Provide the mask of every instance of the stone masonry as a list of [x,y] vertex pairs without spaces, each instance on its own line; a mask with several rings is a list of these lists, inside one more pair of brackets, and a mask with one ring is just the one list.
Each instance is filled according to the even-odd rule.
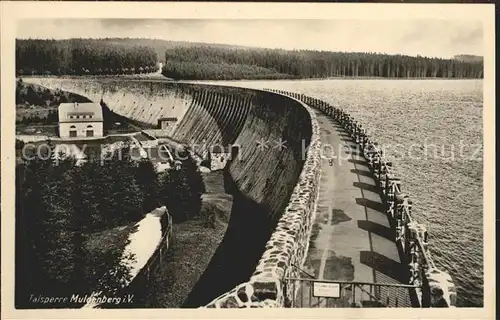
[[[296,266],[300,268],[306,260],[312,226],[314,221],[319,190],[319,183],[321,170],[320,147],[320,136],[319,127],[314,112],[305,104],[297,100],[307,111],[311,117],[312,131],[311,141],[308,148],[305,162],[297,184],[293,191],[287,207],[265,247],[265,251],[249,281],[241,284],[232,290],[220,296],[208,304],[205,308],[242,308],[283,307],[292,299],[293,292],[283,292],[285,278],[299,276]],[[288,96],[287,99],[294,99]]]

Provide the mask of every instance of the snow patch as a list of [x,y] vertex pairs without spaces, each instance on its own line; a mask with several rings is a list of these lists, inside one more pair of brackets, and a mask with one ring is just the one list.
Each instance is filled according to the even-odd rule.
[[[124,282],[123,287],[126,287],[136,277],[139,272],[146,264],[150,258],[155,252],[160,242],[162,237],[161,222],[161,218],[164,214],[168,214],[165,205],[149,213],[134,226],[137,228],[135,232],[129,235],[129,243],[125,248],[121,258],[120,265],[128,267],[130,279]],[[89,301],[81,308],[95,308],[101,303],[97,302],[102,298],[102,292],[93,292]],[[133,254],[133,260],[128,259]]]
[[[137,230],[129,236],[130,243],[127,245],[122,255],[121,264],[129,268],[129,273],[132,279],[137,275],[140,270],[144,267],[160,243],[162,235],[160,218],[166,211],[166,207],[164,206],[149,213],[140,221],[136,224]],[[131,255],[134,257],[133,261],[127,258]],[[127,286],[130,283],[126,283]]]

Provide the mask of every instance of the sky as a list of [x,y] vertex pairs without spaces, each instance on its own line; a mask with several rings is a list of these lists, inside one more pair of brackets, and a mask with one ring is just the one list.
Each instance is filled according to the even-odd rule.
[[52,39],[116,37],[153,38],[167,40],[227,44],[272,48],[295,49],[310,49],[330,51],[361,52],[373,52],[447,58],[460,54],[483,55],[483,29],[481,21],[456,19],[450,20],[427,19],[407,20],[317,20],[293,19],[251,20],[187,19],[40,19],[38,20],[24,20],[18,24],[17,38],[31,38]]

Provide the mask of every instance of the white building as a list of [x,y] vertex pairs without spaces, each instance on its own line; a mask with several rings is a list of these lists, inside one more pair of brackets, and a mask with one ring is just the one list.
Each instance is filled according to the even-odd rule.
[[102,108],[99,103],[64,103],[60,104],[58,109],[59,127],[59,136],[62,138],[75,138],[98,137],[103,137],[103,117]]
[[224,169],[228,161],[231,160],[232,156],[231,149],[230,147],[226,147],[222,148],[212,148],[208,153],[208,160],[210,164],[210,169],[211,171],[220,170]]

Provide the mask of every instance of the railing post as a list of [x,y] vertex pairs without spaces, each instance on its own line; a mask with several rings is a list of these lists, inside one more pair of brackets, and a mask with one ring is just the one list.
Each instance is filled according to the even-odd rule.
[[288,291],[287,287],[289,280],[285,279],[283,281],[283,292],[284,302],[283,302],[285,307],[289,307],[290,305],[290,300],[288,296]]
[[386,202],[388,209],[388,214],[391,219],[391,223],[392,222],[394,203],[394,183],[395,179],[396,179],[394,175],[390,173],[389,172],[386,176],[386,180],[384,194],[385,194],[384,201]]
[[403,252],[406,252],[405,244],[403,239],[404,235],[404,225],[403,221],[404,211],[404,205],[405,197],[406,195],[400,193],[396,193],[395,196],[396,204],[395,202],[396,207],[395,208],[395,215],[396,237],[396,242],[400,244],[403,250]]
[[355,140],[358,145],[361,143],[362,130],[363,130],[361,125],[360,124],[357,128],[357,130]]
[[356,141],[356,137],[358,132],[358,125],[357,121],[353,120],[352,125],[351,132],[352,130],[351,134],[351,138],[355,141]]
[[390,168],[392,164],[391,162],[383,161],[383,163],[381,163],[380,171],[379,184],[381,191],[382,189],[383,196],[387,195],[386,194],[387,175],[389,174]]
[[373,172],[377,182],[378,181],[379,181],[381,174],[381,160],[377,153],[375,153],[373,159],[372,164],[373,168]]
[[352,285],[352,306],[355,306],[356,304],[355,297],[355,293],[356,287],[353,283]]
[[367,140],[368,142],[368,137],[365,129],[362,129],[361,134],[361,139],[360,143],[361,145],[361,149],[364,150],[366,146]]
[[422,250],[425,248],[420,248],[418,238],[423,236],[425,239],[427,232],[425,226],[414,221],[408,223],[409,237],[409,249],[407,253],[410,271],[410,284],[419,286],[423,286],[423,265],[425,262],[423,256]]
[[[409,228],[408,223],[409,225],[412,210],[412,206],[413,204],[411,199],[407,198],[406,201],[406,214],[405,212],[404,220],[406,231],[409,231]],[[409,242],[410,240],[408,236],[407,235],[406,240],[405,246],[409,246]],[[422,227],[425,229],[425,226]],[[426,234],[427,234],[426,230],[425,233]]]
[[395,222],[396,208],[396,202],[397,188],[400,183],[400,179],[395,177],[392,174],[389,180],[390,188],[390,195],[388,203],[389,205],[389,212],[391,221],[394,225]]

